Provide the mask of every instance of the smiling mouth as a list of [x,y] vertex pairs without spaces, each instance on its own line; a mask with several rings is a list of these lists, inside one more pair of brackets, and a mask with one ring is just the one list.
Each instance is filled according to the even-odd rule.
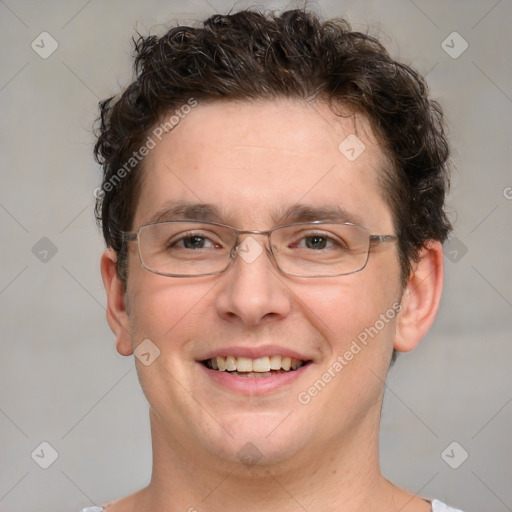
[[200,362],[211,370],[230,373],[235,376],[249,378],[262,378],[295,371],[311,362],[277,355],[252,359],[247,357],[219,356],[209,359]]

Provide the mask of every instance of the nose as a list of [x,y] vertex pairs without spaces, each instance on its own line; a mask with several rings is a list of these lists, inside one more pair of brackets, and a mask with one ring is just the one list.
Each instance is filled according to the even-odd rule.
[[253,234],[244,238],[239,244],[236,256],[220,283],[216,303],[217,312],[221,317],[232,322],[238,322],[254,326],[271,320],[284,318],[289,314],[291,307],[291,293],[283,282],[284,277],[280,274],[265,244]]

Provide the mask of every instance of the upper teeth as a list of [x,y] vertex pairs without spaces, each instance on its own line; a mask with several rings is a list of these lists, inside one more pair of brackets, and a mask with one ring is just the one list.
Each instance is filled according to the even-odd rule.
[[271,370],[278,370],[282,369],[286,371],[298,369],[304,362],[298,359],[287,357],[283,357],[279,355],[274,355],[253,359],[245,357],[224,356],[218,356],[208,360],[209,366],[215,370],[224,371],[253,372],[268,372]]

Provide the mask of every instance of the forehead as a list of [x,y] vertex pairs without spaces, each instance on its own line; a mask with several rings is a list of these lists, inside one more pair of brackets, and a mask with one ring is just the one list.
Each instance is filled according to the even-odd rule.
[[338,208],[369,225],[391,221],[389,210],[382,195],[379,177],[388,163],[367,119],[360,114],[343,117],[335,115],[325,103],[309,104],[301,101],[280,99],[269,101],[239,102],[211,102],[197,106],[157,143],[147,156],[144,165],[142,186],[134,221],[134,227],[153,220],[176,202],[214,205],[223,218],[217,219],[235,225],[246,221],[252,223],[251,229],[266,228],[274,222],[279,213],[300,206],[315,208]]

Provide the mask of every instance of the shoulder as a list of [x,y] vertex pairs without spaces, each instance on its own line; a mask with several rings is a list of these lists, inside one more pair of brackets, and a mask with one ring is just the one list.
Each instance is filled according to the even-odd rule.
[[130,495],[113,501],[104,501],[102,506],[98,506],[86,507],[81,510],[81,512],[136,512],[140,510],[144,510],[145,508],[140,500],[143,493],[143,489]]
[[440,501],[436,499],[432,500],[432,512],[462,512],[460,509],[456,509],[451,507]]

